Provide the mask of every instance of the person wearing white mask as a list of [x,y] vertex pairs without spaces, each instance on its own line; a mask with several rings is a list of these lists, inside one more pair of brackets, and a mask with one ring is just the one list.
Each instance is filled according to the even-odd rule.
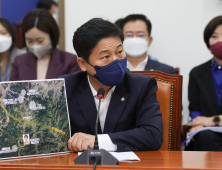
[[175,70],[174,68],[170,66],[151,59],[152,57],[148,55],[148,50],[153,40],[153,38],[151,35],[151,30],[152,26],[150,20],[147,19],[145,15],[139,14],[131,14],[124,18],[119,22],[119,25],[122,30],[124,35],[124,39],[123,46],[126,53],[128,62],[127,61],[127,66],[130,71],[137,71],[152,70],[156,70],[161,71],[165,73],[172,74],[176,74]]
[[20,50],[15,47],[15,34],[14,30],[12,26],[7,19],[0,17],[0,81],[8,81],[10,77],[11,69],[12,62],[13,62],[15,57],[18,55],[25,53],[25,51],[24,50]]
[[59,38],[59,30],[58,26],[52,16],[49,12],[43,9],[36,9],[29,12],[25,17],[22,22],[22,32],[29,52],[25,54],[16,57],[12,65],[11,77],[10,78],[11,81],[22,80],[48,79],[52,79],[62,75],[69,74],[80,70],[80,69],[77,63],[77,59],[76,55],[68,53],[64,51],[57,49],[57,46]]

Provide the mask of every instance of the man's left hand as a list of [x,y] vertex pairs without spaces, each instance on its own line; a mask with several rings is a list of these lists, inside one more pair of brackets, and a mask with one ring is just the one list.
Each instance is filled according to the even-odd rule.
[[95,136],[94,135],[84,134],[86,133],[82,133],[78,132],[80,133],[76,133],[69,139],[68,143],[68,147],[70,151],[75,152],[83,151],[89,148],[93,149],[95,138]]

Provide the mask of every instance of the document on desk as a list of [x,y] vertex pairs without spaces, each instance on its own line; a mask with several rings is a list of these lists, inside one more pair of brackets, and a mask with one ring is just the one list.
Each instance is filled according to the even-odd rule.
[[136,154],[134,152],[130,151],[128,152],[110,152],[112,155],[120,161],[126,161],[135,160],[140,161],[140,160]]
[[198,133],[205,130],[210,130],[216,132],[222,133],[222,127],[218,127],[216,126],[214,127],[204,127],[202,128],[187,134],[187,140],[189,140]]
[[[110,153],[116,158],[120,161],[128,161],[135,160],[140,161],[140,160],[136,154],[132,151],[127,151],[129,152],[108,152]],[[78,152],[78,155],[81,155],[82,153],[83,152]]]
[[70,129],[69,116],[67,106],[65,86],[64,79],[47,79],[49,80],[44,80],[0,82],[0,159],[11,158],[25,156],[30,156],[50,154],[65,152],[69,151],[67,142],[70,137]]

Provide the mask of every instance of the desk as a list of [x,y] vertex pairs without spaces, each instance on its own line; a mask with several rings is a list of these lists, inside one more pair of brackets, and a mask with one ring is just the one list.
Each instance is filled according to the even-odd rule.
[[[135,152],[142,161],[132,161],[120,162],[119,165],[110,166],[106,165],[98,165],[96,169],[122,169],[126,170],[131,169],[140,169],[138,170],[152,169],[156,170],[167,169],[179,170],[183,169],[187,170],[196,169],[202,170],[211,169],[222,169],[222,152],[203,152],[169,151],[146,151],[142,152]],[[8,160],[0,160],[0,169],[2,170],[17,169],[15,170],[35,169],[48,170],[61,169],[65,170],[76,169],[88,169],[92,170],[94,165],[74,165],[73,159],[77,157],[77,153],[67,153],[65,154],[36,157],[18,159]]]

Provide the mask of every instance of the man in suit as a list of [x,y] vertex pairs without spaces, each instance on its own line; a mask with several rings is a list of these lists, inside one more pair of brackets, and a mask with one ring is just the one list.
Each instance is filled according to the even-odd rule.
[[105,89],[104,99],[102,99],[99,116],[98,134],[99,147],[111,151],[126,151],[149,150],[157,150],[161,147],[163,140],[163,134],[162,115],[159,107],[159,103],[156,99],[157,84],[154,78],[138,74],[132,74],[126,67],[127,60],[122,43],[124,38],[121,30],[114,24],[99,18],[95,18],[90,20],[77,29],[73,38],[73,46],[79,57],[77,61],[82,71],[63,76],[65,78],[66,90],[70,120],[72,137],[69,139],[68,144],[70,151],[82,151],[93,147],[95,139],[95,124],[96,120],[98,103],[97,92],[99,88]]
[[150,56],[148,54],[148,49],[153,41],[153,37],[151,35],[151,30],[152,26],[150,20],[147,19],[146,16],[139,14],[132,14],[122,19],[118,22],[118,26],[122,29],[124,35],[125,41],[124,39],[123,46],[125,51],[127,55],[127,67],[132,71],[154,70],[162,71],[162,72],[170,74],[176,74],[175,69],[172,67],[168,65],[159,62],[155,60]]

